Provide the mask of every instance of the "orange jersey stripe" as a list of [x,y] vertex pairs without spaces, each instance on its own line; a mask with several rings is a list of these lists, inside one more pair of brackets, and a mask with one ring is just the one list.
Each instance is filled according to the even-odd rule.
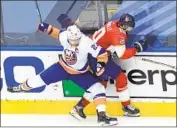
[[65,70],[67,72],[70,74],[81,74],[86,72],[91,69],[90,68],[89,66],[85,69],[87,70],[81,71],[79,71],[72,68],[68,66],[64,63],[62,59],[59,59],[59,62],[61,65]]
[[51,36],[58,40],[59,39],[58,35],[59,37],[60,30],[57,28],[53,27],[53,32],[52,30]]
[[102,53],[104,54],[100,54],[97,58],[97,61],[100,62],[102,62],[107,63],[108,61],[108,53]]

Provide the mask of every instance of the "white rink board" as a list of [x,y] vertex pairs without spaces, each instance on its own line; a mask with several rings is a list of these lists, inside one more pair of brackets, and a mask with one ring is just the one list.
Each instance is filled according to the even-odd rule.
[[[138,80],[134,78],[133,79],[133,80],[138,81],[145,80],[144,84],[138,85],[134,84],[129,81],[128,82],[128,87],[130,88],[130,92],[131,96],[138,97],[165,97],[167,98],[176,97],[176,82],[174,85],[170,85],[166,84],[167,90],[168,91],[163,91],[162,84],[162,71],[164,72],[169,71],[176,72],[175,70],[168,67],[155,64],[151,64],[151,63],[138,60],[139,56],[138,56],[128,60],[122,60],[120,64],[123,69],[126,69],[126,73],[130,73],[130,71],[137,69],[144,74],[145,74],[145,78],[138,78]],[[7,87],[6,80],[4,73],[5,72],[4,67],[4,62],[7,58],[12,57],[36,57],[40,60],[41,60],[44,65],[44,68],[46,68],[58,61],[58,54],[62,51],[1,51],[1,76],[3,80],[3,87],[1,91],[1,99],[11,99],[9,100],[16,99],[34,99],[38,100],[39,99],[56,100],[61,99],[59,100],[63,100],[68,98],[64,98],[62,86],[55,87],[56,84],[54,84],[45,88],[45,90],[40,93],[31,93],[13,94],[6,91]],[[15,66],[13,72],[14,72],[15,80],[20,83],[21,82],[34,75],[35,75],[34,68],[31,66]],[[147,56],[142,58],[146,58],[161,62],[176,66],[176,58],[174,57],[164,57],[160,55],[176,55],[173,53],[162,53],[164,54],[156,53],[142,53],[146,55],[148,54],[153,55],[159,55],[159,57],[149,57]],[[112,85],[107,87],[107,96],[113,96],[111,97],[117,96],[116,94],[114,85]],[[156,70],[157,70],[158,74],[157,72],[153,77],[152,76],[154,84],[149,84],[149,80],[147,79],[151,78],[149,77],[147,71],[152,72]],[[168,73],[165,78],[170,82],[174,82],[176,78],[174,74],[170,73]],[[143,74],[137,73],[135,73],[131,75],[138,76],[136,75],[140,76]],[[56,83],[59,85],[62,83]]]
[[[3,79],[3,87],[1,93],[1,99],[16,100],[20,99],[29,100],[35,100],[33,99],[41,100],[45,99],[50,100],[62,100],[64,98],[62,88],[62,86],[54,87],[54,85],[61,85],[61,82],[59,82],[55,84],[53,84],[45,88],[45,91],[43,91],[40,93],[11,93],[7,92],[7,86],[4,72],[5,72],[4,68],[2,68],[1,71],[1,76]],[[47,68],[54,63],[58,61],[58,54],[62,53],[59,51],[2,51],[1,54],[1,65],[4,65],[5,58],[6,59],[10,57],[36,57],[40,59],[43,63],[44,64],[44,68]],[[35,75],[34,68],[29,66],[17,66],[14,68],[14,72],[15,80],[20,83],[21,82],[25,81],[26,79],[31,77]],[[32,69],[34,70],[31,70]]]
[[[117,61],[121,66],[123,70],[126,70],[126,72],[128,79],[128,88],[129,86],[131,96],[138,97],[164,97],[176,97],[176,76],[174,75],[176,72],[176,70],[169,67],[140,60],[142,59],[140,58],[144,58],[163,63],[173,65],[171,66],[176,66],[176,57],[165,57],[155,53],[149,53],[151,56],[137,56],[130,59],[126,60]],[[108,86],[107,91],[107,96],[117,96],[113,94],[115,94],[115,87],[113,86]],[[130,81],[130,79],[133,79],[135,81],[144,81],[143,83],[138,85]],[[129,78],[129,76],[138,76],[142,77],[142,75],[144,75],[143,78]],[[173,85],[169,85],[169,84],[164,82],[164,80],[166,80],[170,82],[173,82]],[[169,53],[165,55],[176,55],[174,54]],[[153,55],[157,57],[150,57]],[[166,88],[166,90],[163,90],[163,88]],[[147,52],[146,55],[148,54]],[[133,72],[134,70],[134,74]],[[153,73],[154,71],[154,75]]]

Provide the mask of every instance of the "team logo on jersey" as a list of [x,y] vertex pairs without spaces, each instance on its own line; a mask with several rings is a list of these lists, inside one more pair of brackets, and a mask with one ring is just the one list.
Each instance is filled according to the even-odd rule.
[[74,65],[77,61],[77,57],[76,52],[66,49],[64,51],[65,60],[68,65]]

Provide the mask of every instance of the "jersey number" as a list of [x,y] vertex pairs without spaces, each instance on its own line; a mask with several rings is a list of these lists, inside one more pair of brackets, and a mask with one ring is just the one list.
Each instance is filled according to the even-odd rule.
[[102,27],[102,28],[94,33],[92,37],[94,42],[98,42],[98,40],[102,37],[103,37],[106,32],[105,27]]
[[97,48],[96,44],[91,45],[91,48],[93,48],[93,50],[97,50]]

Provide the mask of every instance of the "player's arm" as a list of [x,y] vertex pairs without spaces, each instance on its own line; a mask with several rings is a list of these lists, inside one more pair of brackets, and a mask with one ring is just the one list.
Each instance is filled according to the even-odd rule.
[[117,46],[115,46],[115,51],[117,55],[120,59],[128,59],[132,57],[136,54],[137,51],[136,48],[126,48],[126,46],[124,45],[119,46],[121,45]]
[[100,46],[95,43],[91,45],[89,49],[89,53],[95,58],[97,59],[97,62],[107,63],[108,59],[108,52]]
[[147,49],[147,41],[145,40],[140,40],[134,43],[134,47],[130,48],[126,48],[125,52],[124,53],[120,59],[128,59],[134,56],[137,52],[141,52]]
[[93,58],[94,57],[96,59],[97,63],[94,67],[93,65],[93,67],[97,68],[93,70],[97,72],[95,72],[97,76],[99,76],[106,70],[104,68],[108,61],[108,52],[107,51],[96,44],[92,44],[89,49],[89,54],[91,54]]
[[109,48],[109,51],[110,49],[113,54],[113,52],[116,53],[117,57],[121,59],[126,59],[130,58],[136,54],[136,49],[134,48],[126,48],[126,44],[125,46],[126,40],[126,35],[124,34],[116,34],[118,35],[113,35],[112,38],[112,44]]
[[39,24],[38,29],[40,32],[43,32],[47,34],[48,35],[49,35],[54,38],[58,40],[59,40],[59,35],[61,31],[60,29],[55,27],[51,25],[46,23],[41,23],[43,24]]
[[147,41],[145,40],[141,40],[137,42],[134,43],[134,47],[130,48],[126,48],[125,41],[125,39],[126,38],[122,37],[117,40],[119,42],[115,43],[114,41],[112,48],[113,46],[112,50],[113,48],[117,56],[121,59],[128,59],[134,56],[137,52],[141,52],[145,50],[146,48],[147,50]]

